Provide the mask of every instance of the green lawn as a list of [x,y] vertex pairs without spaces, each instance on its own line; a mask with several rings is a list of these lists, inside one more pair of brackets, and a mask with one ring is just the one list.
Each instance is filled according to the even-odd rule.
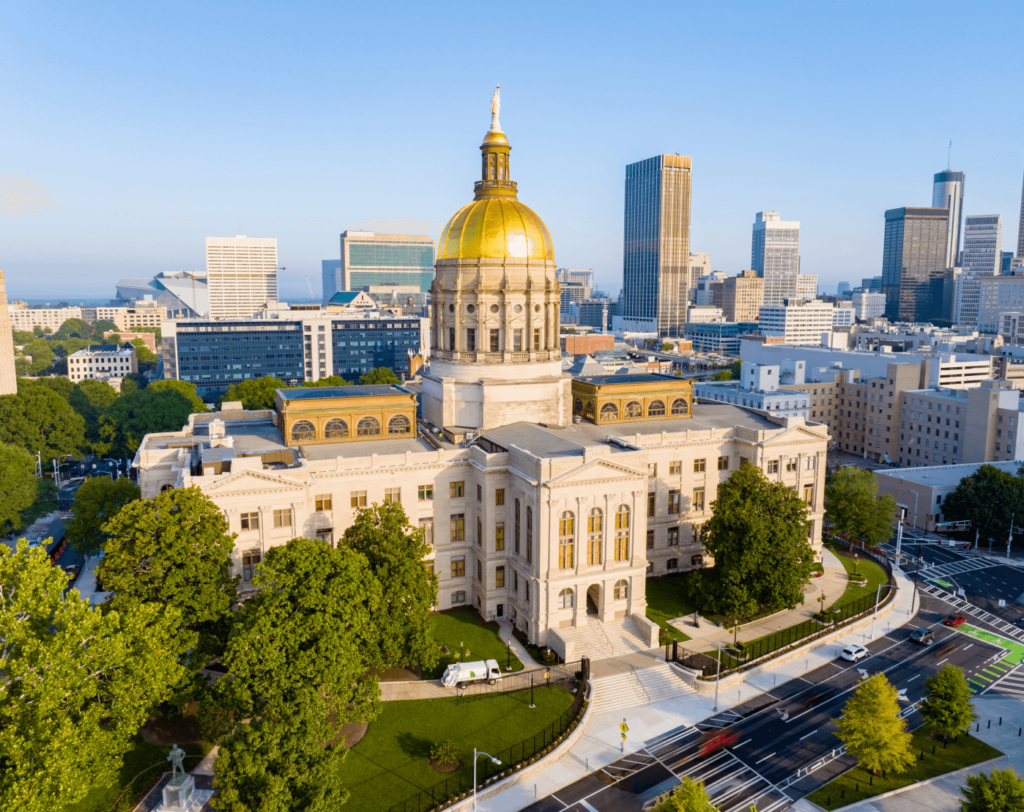
[[[458,654],[463,651],[466,662],[496,659],[504,672],[507,664],[508,648],[505,640],[501,639],[498,624],[481,624],[479,614],[474,610],[465,609],[433,615],[430,619],[433,635],[439,646],[447,646],[451,653],[447,655],[442,653],[436,668],[423,671],[423,679],[439,679],[448,665],[459,660]],[[512,671],[520,671],[525,667],[513,652],[511,656]]]
[[485,698],[461,703],[455,698],[385,702],[379,717],[370,724],[366,736],[349,751],[342,768],[342,779],[351,796],[345,807],[362,811],[383,811],[429,787],[444,781],[446,777],[432,770],[428,764],[431,745],[451,738],[458,743],[462,774],[471,782],[473,747],[501,758],[503,750],[535,735],[549,726],[571,705],[574,695],[552,685],[534,691],[536,708],[529,709],[530,692],[491,695]]
[[669,624],[669,620],[693,614],[696,608],[686,595],[687,579],[685,575],[671,575],[646,582],[646,597],[647,601],[646,616],[657,624],[670,635],[682,641],[689,640],[689,636]]
[[[858,766],[810,794],[806,799],[830,811],[880,794],[1001,756],[1001,752],[979,740],[967,735],[961,735],[956,742],[950,742],[944,750],[940,740],[931,739],[931,725],[924,725],[913,734],[913,749],[919,758],[909,770],[899,775],[891,773],[885,779],[875,776],[869,786],[869,772]],[[934,744],[935,754],[931,752]],[[919,757],[923,751],[924,759]]]
[[[167,758],[171,748],[167,746],[158,746],[145,743],[139,734],[133,740],[133,747],[126,755],[116,783],[104,786],[93,786],[81,801],[64,807],[64,812],[110,812],[117,798],[134,778],[146,768],[157,765],[143,775],[118,807],[118,811],[131,810],[140,799],[141,792],[149,787],[164,770],[171,768]],[[212,746],[205,744],[182,744],[188,756],[201,756],[209,752]],[[186,758],[183,765],[190,770],[198,763],[198,758]]]
[[[882,567],[869,558],[861,557],[856,561],[852,558],[833,550],[846,569],[851,579],[839,600],[829,608],[840,607],[858,600],[868,595],[876,596],[879,585],[888,584],[888,577]],[[852,583],[855,573],[868,582],[862,587]]]

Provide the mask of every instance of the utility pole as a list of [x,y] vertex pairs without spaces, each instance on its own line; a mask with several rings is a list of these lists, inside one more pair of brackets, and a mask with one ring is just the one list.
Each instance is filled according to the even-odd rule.
[[922,547],[919,543],[918,554],[917,567],[915,571],[915,578],[914,582],[915,590],[916,591],[918,584],[918,578],[922,564]]

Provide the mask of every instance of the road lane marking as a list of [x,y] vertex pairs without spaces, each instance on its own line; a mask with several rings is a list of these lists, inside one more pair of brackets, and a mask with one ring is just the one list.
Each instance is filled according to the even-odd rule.
[[775,751],[773,753],[768,755],[756,762],[755,761],[755,765],[760,763],[776,755]]
[[921,676],[919,673],[918,675],[917,675],[913,677],[908,680],[908,683],[913,681]]
[[803,737],[800,738],[801,741],[813,735],[819,731],[816,730],[809,733]]
[[752,738],[749,739],[737,745],[736,744],[734,749],[737,748],[741,747],[751,742]]
[[937,665],[941,665],[946,662],[948,662],[948,660],[949,658],[946,659],[938,663]]

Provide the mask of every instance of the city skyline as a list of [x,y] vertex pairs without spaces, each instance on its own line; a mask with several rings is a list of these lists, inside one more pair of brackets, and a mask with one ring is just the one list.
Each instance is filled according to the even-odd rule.
[[[392,222],[391,233],[436,233],[462,193],[460,173],[472,171],[470,151],[486,127],[475,100],[502,83],[506,131],[515,142],[528,204],[545,212],[558,239],[559,265],[595,268],[597,286],[613,292],[621,286],[624,167],[651,155],[677,152],[694,157],[691,251],[710,253],[713,268],[732,275],[747,267],[749,224],[756,211],[775,210],[801,223],[802,272],[820,275],[820,289],[881,272],[885,211],[900,206],[927,206],[930,181],[942,168],[952,138],[952,169],[970,173],[963,214],[1001,213],[1006,223],[1018,222],[1024,157],[1016,108],[1000,128],[976,128],[937,114],[954,97],[999,105],[1013,92],[1013,55],[989,48],[979,64],[934,88],[921,86],[911,100],[887,99],[880,69],[863,67],[875,53],[888,53],[890,70],[928,64],[930,36],[944,29],[942,5],[923,18],[908,5],[891,12],[885,30],[874,27],[872,9],[810,10],[793,21],[758,20],[726,9],[662,10],[668,21],[685,19],[697,31],[680,86],[639,80],[680,70],[656,32],[623,33],[605,15],[548,9],[542,34],[522,22],[506,22],[507,36],[529,33],[531,59],[504,52],[468,76],[440,46],[472,36],[466,15],[434,15],[415,8],[366,10],[362,35],[340,68],[327,45],[345,15],[324,5],[309,7],[319,23],[274,7],[218,8],[198,31],[185,13],[145,10],[129,18],[68,9],[65,28],[49,32],[35,8],[17,9],[1,37],[4,67],[23,79],[7,101],[17,125],[1,141],[0,258],[11,297],[53,297],[54,281],[65,297],[104,294],[121,278],[202,268],[205,236],[244,233],[279,241],[282,296],[306,296],[304,275],[319,279],[321,261],[337,256],[339,235],[345,228]],[[763,72],[767,49],[782,39],[802,46],[771,64],[790,81],[784,106],[750,89],[751,71]],[[416,172],[411,179],[395,155],[406,154],[411,121],[416,132]],[[962,20],[963,40],[985,36],[982,20]],[[570,20],[582,33],[565,47],[556,31]],[[35,213],[17,217],[16,196],[35,198]],[[640,60],[607,59],[608,53],[641,47]],[[252,56],[260,50],[287,55],[288,66]],[[597,135],[582,143],[574,134],[578,120]],[[821,33],[837,25],[849,34],[838,42]],[[1016,234],[1007,227],[1001,248],[1015,250]],[[994,79],[980,88],[970,80],[980,70]],[[716,58],[728,40],[730,60]]]

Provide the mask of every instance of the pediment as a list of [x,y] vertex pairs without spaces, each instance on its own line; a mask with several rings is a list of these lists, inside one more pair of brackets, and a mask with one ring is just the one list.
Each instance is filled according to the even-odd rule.
[[305,493],[306,485],[293,479],[258,471],[239,471],[203,487],[202,490],[211,496],[251,495],[262,494],[289,493]]
[[560,488],[584,485],[599,485],[603,483],[620,483],[641,479],[646,479],[647,473],[631,467],[607,459],[601,458],[583,464],[568,471],[562,473],[544,483],[550,488]]
[[828,441],[827,428],[825,434],[821,434],[812,430],[805,425],[801,425],[784,429],[763,442],[764,447],[778,445],[808,442],[817,442]]

